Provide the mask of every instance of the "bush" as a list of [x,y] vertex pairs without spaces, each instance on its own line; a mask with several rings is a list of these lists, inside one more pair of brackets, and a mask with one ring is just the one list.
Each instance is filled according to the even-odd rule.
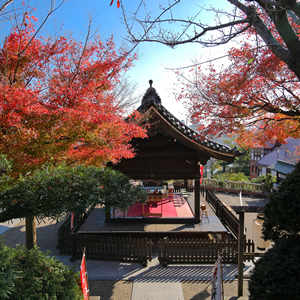
[[242,172],[237,172],[239,173],[232,173],[228,174],[227,179],[227,180],[231,181],[244,182],[249,182],[249,177],[247,176]]
[[267,251],[262,258],[255,262],[255,267],[252,275],[250,278],[249,285],[250,299],[256,300],[260,300],[264,299],[269,300],[295,299],[300,299],[300,237],[290,237],[288,238],[284,238],[276,242],[274,246]]
[[222,188],[226,186],[226,182],[221,180],[219,180],[218,183],[218,187]]
[[251,181],[251,183],[263,183],[265,182],[270,190],[273,186],[273,182],[274,184],[276,181],[276,176],[274,175],[268,174],[266,175],[261,175],[257,178],[253,178]]
[[[60,261],[42,252],[36,247],[29,250],[20,245],[12,249],[2,245],[1,248],[1,257],[5,259],[3,263],[9,268],[13,266],[17,276],[10,276],[10,285],[6,292],[7,294],[11,293],[7,299],[16,300],[26,299],[35,300],[49,299],[54,300],[72,300],[83,299],[82,293],[78,285],[79,279],[79,273],[62,264]],[[4,274],[0,272],[0,283],[8,279],[3,276]],[[2,287],[2,296],[5,292]],[[1,299],[5,299],[4,295]]]
[[10,294],[14,291],[14,281],[21,277],[21,272],[17,271],[15,267],[15,263],[9,259],[10,255],[10,248],[1,243],[0,244],[0,298],[3,299],[9,299]]
[[300,179],[300,164],[298,163],[294,171],[287,175],[285,179],[280,184],[278,190],[270,194],[269,201],[265,206],[264,211],[265,216],[263,228],[263,235],[265,239],[271,239],[274,243],[273,247],[268,250],[260,260],[256,263],[249,283],[250,299],[256,300],[265,299],[275,300],[284,299],[300,299],[300,234],[300,187],[299,183]]
[[249,182],[249,178],[244,173],[240,172],[236,173],[222,173],[214,174],[212,177],[212,179],[218,179],[216,180],[221,181],[225,182],[225,180],[232,181],[243,182]]

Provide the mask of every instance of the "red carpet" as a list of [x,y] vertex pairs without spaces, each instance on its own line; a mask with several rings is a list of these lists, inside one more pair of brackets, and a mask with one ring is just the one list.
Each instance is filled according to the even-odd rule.
[[[163,205],[162,208],[162,217],[177,217],[177,213],[173,202],[169,202],[168,198],[163,200],[164,201],[157,203],[157,207],[145,205],[144,208],[144,212],[149,214],[149,210],[152,213],[161,213],[161,204]],[[137,204],[132,207],[129,208],[127,215],[127,217],[142,217],[142,204]],[[149,216],[152,217],[154,216]]]

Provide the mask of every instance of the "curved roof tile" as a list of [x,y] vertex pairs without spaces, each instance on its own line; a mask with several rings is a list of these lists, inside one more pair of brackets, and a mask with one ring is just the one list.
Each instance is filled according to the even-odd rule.
[[161,103],[161,99],[154,88],[152,86],[153,80],[149,80],[150,85],[142,99],[142,104],[136,110],[142,114],[146,112],[152,106],[167,120],[178,130],[182,133],[189,138],[191,138],[201,144],[213,150],[216,150],[224,153],[242,154],[236,147],[232,148],[212,141],[205,138],[201,140],[199,137],[199,133],[191,128],[187,126],[167,110]]

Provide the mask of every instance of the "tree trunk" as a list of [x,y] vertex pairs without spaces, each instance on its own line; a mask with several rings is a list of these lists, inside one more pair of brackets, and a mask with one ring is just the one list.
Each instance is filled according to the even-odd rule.
[[28,250],[32,249],[33,247],[37,245],[36,228],[36,217],[28,217],[30,216],[26,217],[26,246]]

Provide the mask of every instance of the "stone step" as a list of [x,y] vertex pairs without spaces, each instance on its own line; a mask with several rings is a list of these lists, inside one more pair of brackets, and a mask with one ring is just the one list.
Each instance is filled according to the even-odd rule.
[[140,299],[147,300],[184,300],[181,282],[179,281],[169,282],[171,281],[165,282],[153,282],[151,279],[150,281],[146,280],[134,281],[133,285],[132,296],[131,300],[142,300]]

